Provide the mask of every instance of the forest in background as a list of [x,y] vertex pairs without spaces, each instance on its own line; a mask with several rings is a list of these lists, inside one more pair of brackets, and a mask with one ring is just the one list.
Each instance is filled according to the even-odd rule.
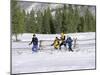
[[[49,6],[45,9],[42,11],[40,10],[36,11],[33,9],[29,12],[31,13],[26,13],[24,9],[23,11],[19,5],[18,6],[18,1],[12,0],[11,1],[11,28],[12,34],[14,34],[17,38],[17,34],[28,33],[46,34],[54,34],[63,32],[66,33],[84,32],[95,32],[96,30],[96,17],[95,13],[94,15],[88,10],[92,7],[90,6],[78,5],[66,4],[62,4],[62,7],[58,8],[55,8],[55,10],[51,10]],[[80,13],[80,9],[85,9],[81,12]],[[84,14],[81,13],[85,12],[84,13]]]

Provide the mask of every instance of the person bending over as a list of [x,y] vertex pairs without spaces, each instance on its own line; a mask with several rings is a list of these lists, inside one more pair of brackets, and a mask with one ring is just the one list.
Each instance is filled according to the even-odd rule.
[[52,45],[51,43],[51,46],[54,46],[54,49],[59,49],[59,45],[60,45],[58,37],[56,37]]

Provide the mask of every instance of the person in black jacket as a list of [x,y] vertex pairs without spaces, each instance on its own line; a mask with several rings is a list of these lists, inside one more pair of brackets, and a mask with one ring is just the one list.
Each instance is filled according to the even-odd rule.
[[32,40],[29,44],[30,45],[33,43],[32,51],[35,52],[33,51],[37,52],[38,48],[38,39],[34,33]]
[[60,49],[61,51],[61,47],[63,44],[66,49],[66,45],[65,38],[66,38],[64,34],[65,33],[61,33],[60,41],[61,41],[59,50]]

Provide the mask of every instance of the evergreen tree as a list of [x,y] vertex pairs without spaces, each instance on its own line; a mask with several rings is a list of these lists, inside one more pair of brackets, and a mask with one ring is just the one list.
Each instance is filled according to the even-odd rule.
[[32,9],[29,16],[28,22],[28,26],[27,26],[29,34],[30,33],[36,33],[36,28],[37,30],[36,23],[36,19],[34,10]]
[[95,19],[91,12],[89,11],[89,7],[87,5],[86,11],[84,17],[84,22],[85,20],[84,27],[84,31],[88,32],[93,31],[94,31],[96,25],[93,23],[95,23]]
[[37,23],[37,31],[38,33],[42,33],[42,29],[43,19],[43,15],[41,11],[38,11],[37,14],[37,19],[36,17],[37,21],[36,19]]
[[77,5],[74,6],[74,10],[73,23],[73,32],[77,32],[77,28],[79,24],[80,26],[80,15],[78,10],[79,10]]
[[48,10],[49,14],[48,12],[49,16],[50,28],[50,33],[53,34],[55,33],[54,23],[54,19],[52,15],[52,13],[49,8],[49,12]]
[[18,40],[17,35],[24,32],[24,17],[23,13],[18,5],[16,0],[11,0],[11,10],[12,8],[11,13],[12,15],[11,16],[12,30],[12,34],[14,34],[16,38],[16,42]]
[[50,7],[46,8],[42,11],[41,10],[37,11],[36,11],[32,9],[29,14],[28,12],[27,15],[25,11],[26,10],[21,10],[19,6],[18,5],[16,0],[11,0],[11,7],[12,11],[11,9],[12,17],[11,15],[12,23],[12,35],[13,33],[16,37],[16,40],[18,40],[17,37],[18,34],[22,34],[24,32],[32,33],[36,33],[51,34],[64,32],[64,33],[81,32],[86,32],[95,31],[96,29],[96,20],[95,15],[94,15],[90,12],[90,8],[92,7],[86,6],[80,6],[80,7],[77,5],[73,5],[69,4],[69,5],[64,4],[63,7],[58,7],[60,8],[56,7],[55,9],[51,10],[50,11]]
[[66,34],[68,31],[68,25],[67,27],[68,23],[68,16],[67,18],[68,14],[68,9],[65,3],[64,6],[62,9],[62,24],[61,31],[65,32]]
[[62,14],[60,9],[58,8],[55,13],[55,23],[54,21],[55,26],[54,26],[56,34],[57,33],[61,33],[62,23]]
[[92,32],[96,32],[96,15],[94,15],[92,19],[93,19],[92,26]]
[[68,32],[71,32],[69,33],[73,32],[73,24],[74,26],[73,21],[74,11],[72,5],[68,5],[68,17],[67,15],[68,19]]
[[43,20],[43,24],[42,29],[43,29],[42,33],[48,34],[46,33],[51,33],[50,30],[51,30],[50,27],[50,8],[48,6],[48,9],[44,10]]
[[20,11],[19,18],[20,16],[19,21],[19,30],[20,28],[19,33],[21,33],[21,34],[25,32],[25,11],[23,10],[24,11]]
[[28,33],[29,33],[29,28],[30,22],[29,24],[30,18],[29,19],[30,15],[28,12],[25,16],[25,32]]
[[51,34],[55,34],[55,30],[54,25],[55,27],[54,22],[54,20],[51,14],[50,21],[50,27],[51,31],[50,29]]
[[83,32],[84,30],[83,31],[84,23],[84,17],[82,17],[84,16],[80,17],[80,22],[77,26],[77,32]]

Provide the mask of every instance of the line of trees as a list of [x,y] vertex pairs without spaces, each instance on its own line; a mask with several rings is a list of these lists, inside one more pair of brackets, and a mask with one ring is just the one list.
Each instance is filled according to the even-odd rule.
[[[17,34],[24,33],[33,33],[48,34],[52,34],[64,32],[66,33],[83,32],[95,32],[96,26],[96,20],[95,15],[93,15],[89,9],[90,8],[92,7],[88,6],[82,6],[74,5],[74,6],[70,4],[66,5],[68,4],[63,4],[63,7],[57,8],[54,9],[56,10],[51,10],[49,6],[47,7],[49,8],[42,10],[44,11],[38,10],[40,11],[36,11],[33,9],[29,12],[31,13],[25,13],[25,10],[21,10],[20,7],[19,5],[18,7],[17,1],[12,0],[11,5],[11,12],[12,34],[13,34],[17,37]],[[81,9],[85,9],[81,11],[80,11]],[[17,40],[17,38],[15,39]]]

